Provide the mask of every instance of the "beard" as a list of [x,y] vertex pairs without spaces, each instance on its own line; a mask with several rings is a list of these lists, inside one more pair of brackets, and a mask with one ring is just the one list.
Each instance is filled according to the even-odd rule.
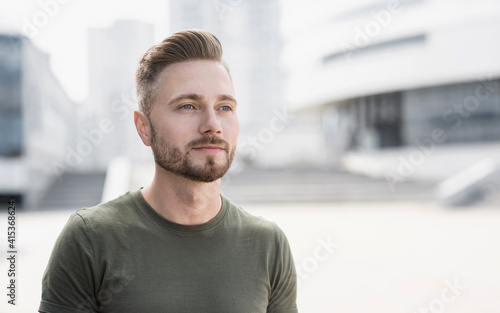
[[[174,174],[194,181],[203,182],[212,182],[222,177],[229,169],[233,160],[235,152],[235,146],[231,149],[228,143],[220,138],[215,136],[208,136],[188,142],[187,148],[184,152],[174,145],[168,142],[162,137],[158,136],[151,123],[151,146],[155,162],[164,169]],[[218,145],[224,148],[226,158],[222,165],[216,162],[216,155],[207,155],[206,160],[203,165],[195,165],[189,157],[191,148],[209,144],[214,145]]]

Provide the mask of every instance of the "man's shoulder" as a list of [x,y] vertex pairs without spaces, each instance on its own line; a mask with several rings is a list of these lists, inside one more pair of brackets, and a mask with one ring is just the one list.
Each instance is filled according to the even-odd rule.
[[103,226],[107,226],[118,223],[121,221],[133,218],[131,214],[136,211],[137,206],[135,198],[135,193],[138,191],[132,191],[124,194],[115,199],[101,203],[93,207],[81,208],[74,213],[74,216],[79,218],[87,224]]
[[267,239],[277,238],[281,238],[284,234],[280,227],[276,223],[265,218],[261,216],[253,215],[255,214],[250,213],[227,198],[225,199],[228,201],[229,209],[229,219],[234,226],[245,230],[259,236],[263,236]]

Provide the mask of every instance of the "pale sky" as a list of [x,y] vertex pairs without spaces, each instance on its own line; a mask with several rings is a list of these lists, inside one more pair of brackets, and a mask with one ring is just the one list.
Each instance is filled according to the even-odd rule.
[[134,19],[154,24],[156,41],[168,35],[168,0],[149,0],[131,1],[109,0],[100,1],[94,0],[0,0],[0,23],[6,23],[12,25],[18,29],[26,29],[28,21],[33,22],[34,17],[44,11],[42,4],[50,4],[45,8],[45,13],[50,11],[51,15],[44,26],[38,28],[38,32],[31,39],[37,47],[51,55],[51,65],[54,73],[72,100],[80,102],[85,100],[88,91],[87,64],[87,29],[93,27],[106,27],[112,24],[117,19]]
[[[87,61],[87,28],[101,28],[110,26],[115,21],[121,19],[132,19],[150,23],[155,25],[155,42],[160,41],[169,34],[168,7],[168,0],[134,0],[130,1],[116,0],[0,0],[0,24],[9,24],[18,29],[32,31],[27,28],[28,23],[33,23],[34,19],[41,14],[50,15],[44,26],[37,27],[37,33],[30,38],[38,48],[50,54],[52,70],[71,99],[78,102],[83,102],[86,98],[88,92]],[[281,0],[281,9],[291,14],[281,14],[282,26],[293,33],[302,25],[310,23],[315,18],[315,14],[307,14],[308,10],[316,11],[318,6],[330,8],[323,11],[336,10],[354,3],[358,5],[366,0],[358,0],[354,1],[340,0],[333,2],[329,0],[313,0],[306,3],[299,0]],[[218,0],[227,2],[232,0]]]

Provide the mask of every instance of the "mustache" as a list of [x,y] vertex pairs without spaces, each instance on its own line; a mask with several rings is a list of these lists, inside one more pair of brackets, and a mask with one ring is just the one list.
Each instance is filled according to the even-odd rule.
[[223,149],[227,152],[229,152],[229,143],[222,139],[216,136],[206,136],[192,141],[188,144],[188,148],[192,149],[200,146],[209,145],[217,145],[223,147]]

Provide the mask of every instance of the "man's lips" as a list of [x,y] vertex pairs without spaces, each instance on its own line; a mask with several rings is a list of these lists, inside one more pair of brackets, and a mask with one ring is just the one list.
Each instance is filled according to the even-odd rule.
[[201,146],[193,147],[193,150],[196,150],[201,152],[210,153],[215,153],[226,150],[222,147],[217,145],[205,145]]

